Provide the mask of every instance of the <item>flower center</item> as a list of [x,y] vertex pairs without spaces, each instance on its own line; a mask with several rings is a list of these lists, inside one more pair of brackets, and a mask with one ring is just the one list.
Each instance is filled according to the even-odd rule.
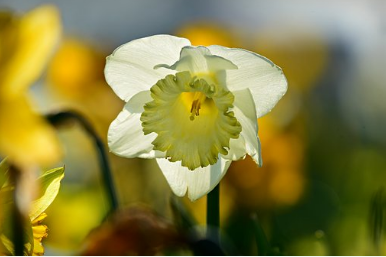
[[157,82],[151,89],[151,95],[154,100],[145,104],[144,111],[141,116],[143,130],[145,134],[155,133],[159,134],[153,142],[154,150],[166,152],[166,156],[171,162],[181,161],[181,165],[193,170],[199,167],[204,167],[216,163],[219,154],[227,155],[229,147],[229,142],[231,138],[238,138],[242,128],[231,110],[234,99],[233,94],[220,86],[213,84],[209,85],[205,79],[190,76],[190,72],[180,72],[175,75],[169,75]]
[[194,122],[195,117],[200,115],[200,110],[201,108],[205,109],[209,108],[210,102],[213,101],[209,98],[207,98],[205,94],[201,92],[197,91],[198,92],[182,92],[181,95],[181,99],[186,107],[186,108],[190,108],[189,110],[191,114],[190,116],[190,120]]

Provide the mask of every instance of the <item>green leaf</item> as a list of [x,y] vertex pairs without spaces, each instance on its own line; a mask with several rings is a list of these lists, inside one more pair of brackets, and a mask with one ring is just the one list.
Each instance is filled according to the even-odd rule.
[[11,240],[10,240],[3,234],[1,235],[0,236],[0,240],[2,245],[5,252],[1,254],[11,255],[14,255],[14,246]]
[[[22,238],[18,237],[24,244],[23,251],[25,255],[31,255],[33,248],[33,236],[31,222],[29,217],[24,217],[15,213],[16,209],[13,199],[13,195],[14,189],[9,189],[11,190],[7,190],[7,194],[3,194],[2,196],[6,196],[8,198],[5,203],[0,206],[0,209],[2,217],[2,222],[0,225],[0,240],[4,250],[7,251],[3,254],[15,255],[15,251],[14,242],[9,239],[14,239],[16,235],[15,234],[15,227],[16,221],[21,226],[22,232]],[[1,190],[2,192],[6,188],[11,188],[9,185]]]
[[263,256],[261,255],[265,256],[269,254],[270,249],[270,245],[263,229],[258,219],[258,218],[257,214],[253,214],[251,218],[252,218],[255,237],[256,242],[258,251],[258,255]]
[[31,208],[29,215],[32,222],[35,219],[42,213],[43,213],[56,197],[59,191],[61,181],[64,176],[64,166],[59,168],[55,168],[45,172],[40,178],[39,176],[38,182],[40,186],[40,191],[36,200],[32,201]]
[[[9,234],[13,232],[11,231],[7,231],[8,233],[1,234],[0,237],[0,245],[0,249],[4,251],[5,252],[0,252],[1,255],[14,255],[15,253],[14,245],[12,241],[8,238],[7,234]],[[33,252],[33,238],[32,227],[30,226],[26,226],[26,230],[24,231],[25,235],[26,241],[24,245],[24,255],[31,256]]]
[[380,189],[376,191],[372,198],[371,203],[370,215],[371,229],[371,234],[373,242],[373,243],[378,254],[380,253],[382,241],[383,234],[383,230],[385,214],[384,212],[385,208],[385,195],[384,190],[385,189],[381,188]]
[[7,160],[7,158],[4,158],[0,163],[0,190],[1,188],[4,184],[7,179],[7,174],[9,167]]

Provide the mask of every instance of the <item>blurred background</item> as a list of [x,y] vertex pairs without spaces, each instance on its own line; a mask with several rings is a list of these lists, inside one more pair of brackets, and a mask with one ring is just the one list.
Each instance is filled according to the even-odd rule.
[[[42,76],[30,89],[29,93],[36,109],[43,113],[66,109],[76,110],[89,119],[105,143],[108,126],[123,108],[123,102],[116,96],[105,82],[103,72],[105,57],[120,45],[134,39],[157,34],[172,34],[190,39],[193,45],[220,45],[247,49],[265,56],[282,68],[289,82],[288,92],[271,113],[259,120],[259,134],[262,144],[263,167],[258,169],[250,158],[233,163],[221,184],[221,226],[228,243],[235,253],[252,256],[258,253],[252,224],[257,217],[267,236],[270,246],[276,254],[297,255],[367,255],[386,254],[386,244],[383,234],[383,210],[386,203],[384,193],[386,182],[386,2],[381,0],[363,1],[293,1],[203,0],[189,1],[167,0],[115,1],[87,0],[46,1],[40,0],[0,0],[0,9],[20,15],[43,4],[50,3],[58,8],[63,26],[62,37]],[[49,237],[43,241],[48,255],[79,253],[90,231],[98,227],[106,214],[108,208],[95,151],[90,140],[81,129],[76,126],[58,131],[65,157],[58,165],[65,164],[66,172],[59,195],[47,211],[46,223],[50,230]],[[121,208],[142,204],[147,206],[166,219],[171,217],[170,201],[171,191],[154,160],[126,159],[109,154]],[[205,224],[206,197],[192,203],[185,198],[181,200],[200,226]]]

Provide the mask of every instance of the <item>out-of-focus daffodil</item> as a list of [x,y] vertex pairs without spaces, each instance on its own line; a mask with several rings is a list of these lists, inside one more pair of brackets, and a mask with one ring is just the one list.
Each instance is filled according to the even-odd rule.
[[[44,249],[42,243],[42,239],[48,236],[48,229],[46,225],[42,224],[43,219],[47,217],[45,210],[49,207],[56,197],[60,188],[60,183],[64,176],[64,169],[62,166],[61,168],[57,168],[44,172],[38,179],[36,183],[39,185],[39,189],[31,204],[31,208],[29,210],[29,219],[30,223],[24,228],[27,236],[27,241],[25,245],[25,254],[39,256],[44,254]],[[12,200],[12,196],[15,186],[9,179],[1,185],[0,192],[0,212],[6,222],[0,223],[0,235],[1,243],[4,247],[3,252],[0,253],[9,254],[13,254],[14,251],[12,242],[8,239],[12,236],[12,231],[9,226],[9,211],[14,203]],[[5,160],[0,163],[0,172],[1,172],[9,176],[8,165],[7,161]]]
[[90,93],[98,89],[98,84],[94,83],[99,80],[104,80],[103,76],[104,56],[93,48],[90,44],[77,39],[71,38],[63,41],[54,56],[48,68],[48,84],[62,95],[67,97],[78,98],[84,98],[85,94],[88,97]]
[[201,45],[205,46],[216,45],[220,45],[230,47],[234,47],[239,44],[237,44],[237,39],[230,33],[228,29],[223,28],[221,25],[213,23],[207,22],[200,22],[196,23],[190,23],[183,26],[178,29],[175,34],[178,36],[189,39],[192,45]]
[[213,45],[208,47],[198,46],[191,46],[189,40],[167,35],[158,35],[132,41],[118,48],[107,59],[105,70],[106,80],[118,96],[126,102],[124,109],[112,123],[108,135],[108,141],[111,151],[120,156],[128,157],[155,158],[173,191],[177,196],[183,196],[187,193],[190,200],[196,200],[211,191],[223,177],[232,161],[242,159],[249,154],[257,164],[261,165],[260,143],[257,134],[257,119],[270,111],[285,93],[287,89],[287,82],[281,69],[263,56],[241,49],[236,49]]
[[234,190],[237,203],[247,208],[253,208],[260,207],[270,208],[274,206],[287,206],[295,204],[303,194],[305,186],[304,169],[304,145],[303,140],[298,132],[288,129],[283,129],[273,122],[272,116],[268,116],[259,120],[260,134],[262,139],[261,143],[264,148],[263,156],[264,160],[264,166],[258,171],[250,157],[242,161],[233,163],[229,170],[229,175],[226,181],[228,185],[237,190]]
[[[103,71],[105,62],[105,54],[91,44],[80,39],[73,38],[63,40],[58,50],[53,57],[52,61],[48,67],[47,74],[47,83],[52,94],[52,104],[55,108],[58,106],[65,106],[83,113],[92,123],[99,135],[104,139],[111,121],[115,117],[117,112],[122,109],[122,103],[107,84],[103,75]],[[107,106],[110,108],[100,108],[100,106]]]
[[33,109],[27,95],[27,90],[40,75],[60,35],[61,29],[59,14],[56,8],[50,5],[45,5],[32,10],[21,17],[17,17],[11,14],[1,14],[0,23],[0,154],[9,157],[12,161],[22,166],[26,166],[30,164],[49,165],[59,160],[61,151],[53,129]]

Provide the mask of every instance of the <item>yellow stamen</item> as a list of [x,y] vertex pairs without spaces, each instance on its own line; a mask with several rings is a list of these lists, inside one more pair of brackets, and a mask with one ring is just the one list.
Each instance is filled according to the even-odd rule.
[[199,111],[201,107],[201,104],[205,102],[206,98],[206,96],[201,92],[195,92],[193,97],[193,101],[192,103],[190,112],[191,112],[190,120],[193,121],[195,117],[195,116],[199,116]]

